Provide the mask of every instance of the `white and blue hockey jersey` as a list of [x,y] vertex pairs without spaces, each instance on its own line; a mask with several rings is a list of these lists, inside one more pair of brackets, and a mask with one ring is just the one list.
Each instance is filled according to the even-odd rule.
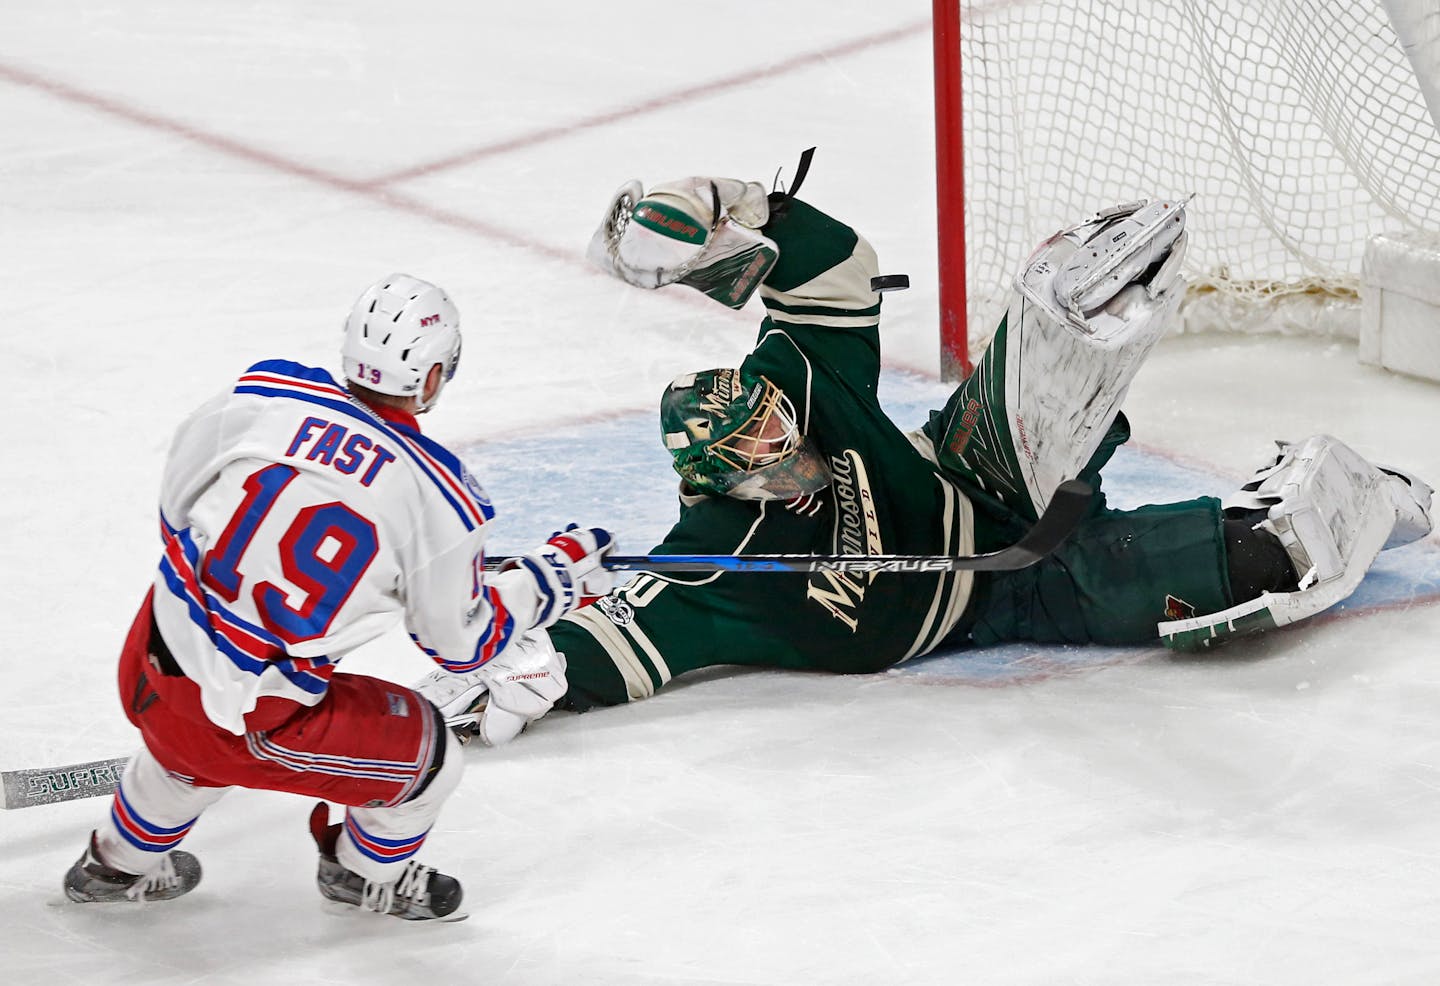
[[414,641],[448,671],[465,672],[481,666],[534,624],[539,601],[532,577],[520,570],[485,577],[482,548],[494,510],[482,488],[453,454],[420,433],[411,415],[372,409],[353,399],[326,371],[279,360],[255,364],[231,389],[203,405],[182,423],[173,440],[163,479],[160,509],[164,552],[155,583],[154,609],[157,626],[180,668],[201,689],[204,711],[215,724],[240,736],[261,699],[285,699],[310,707],[321,699],[338,662],[347,652],[389,630],[402,616]]

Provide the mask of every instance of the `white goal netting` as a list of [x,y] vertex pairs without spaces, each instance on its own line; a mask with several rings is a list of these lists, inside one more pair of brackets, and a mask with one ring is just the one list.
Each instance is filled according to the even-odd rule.
[[1354,336],[1358,322],[1357,288],[1365,242],[1374,233],[1440,229],[1440,139],[1411,66],[1378,0],[961,0],[968,316],[971,353],[983,345],[1004,307],[1013,275],[1033,247],[1056,230],[1110,204],[1144,197],[1196,195],[1190,209],[1189,297],[1183,310],[1183,329],[1291,331]]

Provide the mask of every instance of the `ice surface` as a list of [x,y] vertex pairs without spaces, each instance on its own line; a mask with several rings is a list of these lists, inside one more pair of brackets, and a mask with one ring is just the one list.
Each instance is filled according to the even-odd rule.
[[[342,314],[368,281],[397,268],[441,282],[458,299],[467,331],[464,366],[427,430],[466,453],[502,510],[496,548],[509,550],[567,520],[613,523],[629,551],[648,548],[674,510],[651,414],[656,394],[679,371],[734,362],[751,343],[755,320],[681,293],[641,294],[587,269],[582,250],[611,190],[632,175],[648,182],[704,171],[767,180],[818,144],[806,195],[867,231],[888,271],[911,273],[913,289],[886,296],[887,402],[912,422],[937,399],[928,3],[800,0],[785,4],[563,3],[347,2],[227,4],[214,0],[117,5],[52,0],[7,11],[0,47],[0,219],[7,456],[0,485],[0,612],[9,631],[0,697],[0,765],[6,769],[114,756],[136,742],[113,694],[113,655],[155,564],[155,488],[171,430],[182,415],[252,361],[276,355],[331,366]],[[1193,660],[1150,651],[1021,648],[933,658],[890,674],[857,677],[708,672],[633,707],[548,719],[507,750],[466,752],[468,773],[424,853],[467,883],[470,921],[432,928],[325,912],[314,889],[306,801],[272,792],[236,792],[209,811],[186,844],[205,864],[205,883],[185,900],[130,909],[63,905],[58,883],[106,803],[81,802],[0,814],[0,946],[7,982],[643,984],[1433,983],[1440,980],[1440,686],[1435,541],[1391,554],[1342,614]],[[1226,492],[1275,439],[1334,432],[1370,456],[1440,478],[1436,386],[1355,364],[1353,347],[1291,339],[1182,337],[1159,347],[1126,402],[1136,440],[1106,482],[1139,498]],[[424,662],[398,633],[351,657],[347,667],[413,681]]]

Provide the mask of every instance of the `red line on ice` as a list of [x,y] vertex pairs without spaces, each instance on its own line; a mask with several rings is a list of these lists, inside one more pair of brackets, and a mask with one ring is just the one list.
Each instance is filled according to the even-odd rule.
[[760,80],[776,77],[832,59],[859,53],[930,30],[930,20],[926,20],[865,36],[812,52],[797,55],[769,66],[749,70],[654,97],[629,106],[521,135],[372,179],[368,184],[377,186],[403,181],[570,136],[578,132],[604,126],[745,86]]

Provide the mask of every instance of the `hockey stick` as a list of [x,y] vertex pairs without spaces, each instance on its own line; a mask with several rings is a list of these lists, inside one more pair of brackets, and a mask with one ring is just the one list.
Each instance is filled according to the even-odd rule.
[[[821,555],[787,554],[725,555],[663,555],[605,556],[603,564],[610,571],[691,572],[719,571],[761,572],[873,571],[902,573],[972,571],[1009,571],[1028,567],[1055,550],[1065,540],[1089,511],[1093,489],[1084,482],[1072,479],[1059,484],[1042,516],[1018,542],[1004,549],[975,555]],[[487,558],[487,567],[499,566],[509,559],[504,557]]]
[[[1054,551],[1076,527],[1090,508],[1092,489],[1080,480],[1068,480],[1058,486],[1044,514],[1018,542],[1004,549],[975,555],[664,555],[610,556],[605,559],[605,568],[617,571],[686,571],[787,572],[852,571],[908,572],[1005,571],[1027,567]],[[113,794],[129,757],[52,767],[2,771],[4,809],[14,809]],[[487,558],[487,567],[499,566],[506,557]]]
[[54,767],[23,769],[0,772],[0,781],[3,785],[3,809],[16,809],[112,794],[130,757],[123,757]]

